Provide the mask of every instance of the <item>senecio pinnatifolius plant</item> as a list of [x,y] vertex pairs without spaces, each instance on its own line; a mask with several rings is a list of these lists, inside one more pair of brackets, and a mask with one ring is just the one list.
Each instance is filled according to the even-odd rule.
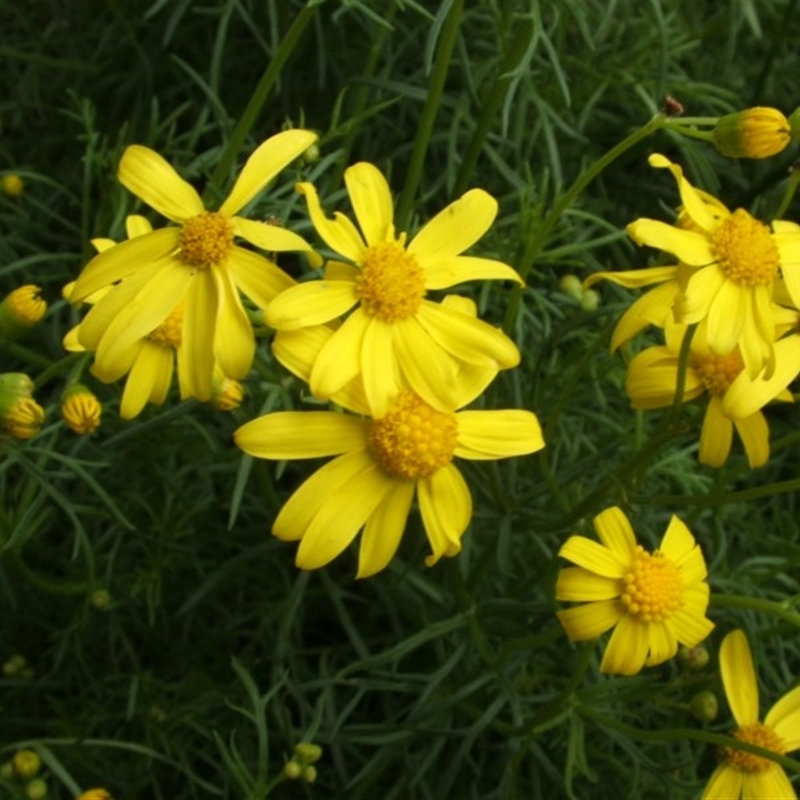
[[[111,800],[132,797],[387,797],[589,797],[610,789],[632,797],[768,800],[796,797],[800,735],[800,584],[789,568],[800,559],[795,382],[800,374],[800,223],[795,204],[800,112],[694,93],[660,98],[641,128],[616,131],[607,151],[592,142],[574,176],[508,158],[506,135],[524,145],[514,107],[536,48],[536,14],[505,10],[507,43],[490,83],[469,71],[461,103],[481,102],[467,140],[440,120],[457,106],[446,79],[452,61],[467,58],[469,3],[451,0],[432,15],[415,2],[387,2],[387,19],[358,1],[340,7],[375,26],[369,68],[321,120],[287,84],[286,61],[315,19],[320,42],[335,23],[311,0],[270,43],[270,64],[235,120],[219,101],[189,125],[181,108],[162,125],[122,127],[118,140],[94,134],[95,111],[80,105],[91,180],[69,196],[72,212],[49,211],[43,195],[60,184],[20,162],[0,169],[0,220],[20,222],[3,231],[0,314],[0,575],[10,633],[0,641],[4,714],[21,721],[3,743],[0,786],[12,798]],[[396,16],[410,8],[435,20],[424,93],[376,71]],[[23,222],[39,214],[69,232],[44,258]],[[423,107],[403,146],[381,148],[382,137],[411,98]],[[614,178],[622,156],[629,174],[623,219],[615,218]],[[214,97],[225,69],[216,49],[206,95]],[[400,94],[370,108],[368,93],[392,86]],[[79,603],[59,627],[39,623]],[[555,152],[568,123],[547,129]]]

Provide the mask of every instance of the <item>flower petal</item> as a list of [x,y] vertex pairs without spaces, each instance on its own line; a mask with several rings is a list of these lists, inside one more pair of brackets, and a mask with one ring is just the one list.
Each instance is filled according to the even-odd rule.
[[234,234],[240,236],[257,247],[268,252],[282,252],[286,251],[303,252],[309,252],[312,248],[301,236],[285,228],[265,222],[250,220],[238,216],[232,218],[231,222],[233,227]]
[[701,800],[740,800],[742,791],[743,773],[739,770],[730,766],[727,762],[723,762],[716,769],[712,775],[705,789]]
[[329,247],[354,263],[359,263],[364,254],[366,247],[362,238],[355,226],[348,218],[339,212],[335,212],[332,220],[326,217],[320,203],[315,187],[310,183],[298,183],[295,189],[306,198],[309,215],[318,234]]
[[700,321],[706,317],[719,291],[727,279],[720,268],[715,264],[696,271],[689,279],[681,300],[679,321],[686,324],[692,324]]
[[668,319],[672,317],[674,304],[680,288],[678,280],[670,280],[639,297],[624,313],[617,324],[613,333],[610,348],[612,353],[621,346],[630,340],[650,324],[664,327]]
[[660,545],[659,550],[677,566],[683,563],[697,548],[696,541],[691,532],[684,522],[674,514],[670,520],[666,531]]
[[172,221],[181,222],[205,212],[205,208],[199,195],[192,185],[182,179],[171,165],[161,156],[149,148],[139,145],[130,145],[125,151],[119,164],[118,177],[121,183],[130,191],[155,210]]
[[181,385],[181,398],[194,397],[202,401],[211,399],[213,370],[215,361],[214,346],[214,337],[218,303],[218,295],[213,277],[209,274],[210,270],[201,270],[196,273],[187,290],[182,329],[181,346],[177,351],[179,373],[184,379]]
[[675,226],[656,220],[645,218],[640,218],[629,224],[626,229],[627,233],[637,244],[650,246],[670,253],[689,266],[705,266],[715,262],[715,257],[710,243],[707,237],[700,233],[693,231],[681,229]]
[[775,703],[767,714],[764,721],[767,725],[772,726],[785,743],[787,752],[791,752],[800,746],[800,685],[788,692]]
[[266,309],[274,298],[279,294],[295,285],[295,281],[271,261],[250,251],[234,246],[229,256],[226,265],[237,287],[261,309]]
[[606,271],[593,273],[583,281],[583,287],[588,288],[601,280],[608,280],[625,288],[636,289],[653,284],[676,280],[678,266],[661,266],[627,271]]
[[472,499],[467,485],[458,469],[451,463],[435,472],[429,477],[418,482],[418,501],[427,537],[433,553],[424,559],[427,566],[432,566],[443,556],[455,556],[461,551],[461,539],[470,521],[472,514]]
[[770,454],[769,431],[768,423],[762,412],[758,411],[751,416],[733,420],[733,424],[744,446],[750,468],[754,469],[763,466],[769,459]]
[[585,537],[574,535],[567,539],[560,549],[558,555],[563,558],[596,574],[610,578],[622,578],[628,569],[628,562],[620,559],[619,555],[613,552],[605,546]]
[[759,709],[757,681],[750,648],[743,630],[737,629],[728,634],[723,640],[719,653],[720,670],[725,693],[734,718],[739,726],[754,724],[759,721]]
[[720,467],[726,460],[729,454],[732,442],[733,424],[722,412],[721,399],[717,396],[711,396],[706,411],[702,424],[698,459],[701,464],[713,467]]
[[603,511],[593,518],[593,525],[601,541],[616,557],[623,564],[632,564],[636,551],[636,540],[634,532],[627,517],[619,507],[613,506]]
[[583,641],[596,638],[604,633],[618,623],[624,615],[620,604],[615,598],[588,603],[583,605],[557,611],[556,615],[561,623],[570,639],[574,641]]
[[414,495],[415,485],[413,481],[395,481],[367,521],[361,538],[357,578],[365,578],[375,574],[386,567],[395,554],[406,526],[408,516]]
[[649,648],[648,655],[645,662],[645,666],[651,667],[664,663],[676,655],[678,648],[678,642],[674,634],[667,623],[663,622],[653,622],[648,625],[648,638]]
[[290,330],[325,323],[344,314],[354,306],[358,301],[354,283],[349,281],[313,280],[290,287],[282,292],[270,302],[265,311],[265,323],[276,330]]
[[452,256],[447,258],[433,259],[419,259],[425,274],[425,288],[429,290],[443,289],[463,282],[475,280],[505,280],[512,281],[522,286],[524,282],[519,274],[511,267],[500,261],[484,258],[461,256]]
[[373,417],[380,418],[384,416],[401,388],[396,355],[394,351],[394,325],[374,316],[368,322],[363,335],[361,355],[361,376],[367,402]]
[[231,217],[246,205],[282,170],[317,140],[317,135],[310,131],[298,129],[290,129],[277,134],[264,141],[251,155],[246,162],[229,195],[218,211],[226,217]]
[[680,643],[690,648],[697,646],[707,638],[715,626],[704,614],[699,614],[692,608],[682,608],[677,611],[669,618],[668,623],[673,631],[675,636]]
[[747,293],[731,281],[724,281],[709,308],[706,331],[709,347],[716,353],[720,355],[727,355],[738,345],[747,313],[748,301]]
[[362,367],[362,356],[364,337],[371,320],[359,307],[349,316],[338,330],[333,334],[319,351],[310,373],[309,384],[314,396],[321,399],[328,399],[335,396],[346,404],[344,399],[337,394],[360,374]]
[[702,193],[693,187],[684,176],[682,168],[660,154],[652,154],[648,160],[651,166],[658,168],[668,168],[672,173],[677,183],[684,209],[694,223],[706,232],[714,230],[717,224],[718,216],[714,214],[709,206],[716,207],[718,214],[727,212],[727,210],[715,197],[706,195],[710,202],[705,201]]
[[235,431],[234,440],[239,448],[250,455],[261,458],[277,460],[302,459],[331,456],[367,447],[368,422],[354,416],[326,411],[287,411],[269,413],[245,424]]
[[743,773],[742,786],[742,800],[796,800],[797,796],[793,787],[781,766],[772,762],[761,772]]
[[215,323],[214,352],[219,366],[229,378],[240,380],[246,377],[252,365],[255,353],[255,338],[251,323],[244,309],[238,292],[227,270],[211,267],[210,271],[215,283],[218,297],[217,316]]
[[620,596],[620,585],[619,580],[598,575],[580,567],[567,567],[559,570],[555,590],[555,599],[559,601],[582,602],[590,601],[609,600]]
[[649,650],[651,624],[644,623],[624,614],[619,621],[611,636],[603,656],[600,666],[600,671],[606,673],[632,676],[641,671],[647,659]]
[[173,373],[175,357],[172,349],[148,342],[144,342],[127,378],[120,406],[120,417],[127,420],[135,418],[149,401],[159,406],[165,399],[169,389]]
[[385,178],[378,168],[367,162],[360,162],[345,170],[344,177],[347,190],[358,223],[368,246],[390,240],[393,220],[393,206],[390,188]]
[[536,415],[529,411],[512,409],[508,410],[462,411],[456,415],[458,426],[458,443],[454,452],[455,456],[472,460],[487,460],[525,455],[541,450],[545,446],[540,425]]

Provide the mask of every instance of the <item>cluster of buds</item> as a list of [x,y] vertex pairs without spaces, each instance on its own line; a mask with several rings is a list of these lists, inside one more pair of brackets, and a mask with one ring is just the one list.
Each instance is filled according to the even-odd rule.
[[32,668],[29,666],[25,657],[19,654],[15,654],[3,663],[1,670],[3,676],[9,678],[32,679],[34,674]]
[[23,440],[32,438],[40,429],[44,420],[44,409],[32,398],[34,385],[32,380],[23,373],[5,373],[0,375],[0,426],[5,433],[11,437]]
[[42,766],[41,757],[34,750],[24,749],[16,752],[12,760],[0,765],[0,776],[6,781],[19,785],[26,800],[45,800],[48,794],[48,786],[45,780],[38,776]]
[[600,297],[598,292],[590,288],[585,288],[580,280],[576,275],[568,274],[562,277],[559,282],[559,289],[565,294],[571,297],[579,303],[583,311],[594,311],[599,305],[600,301]]
[[312,766],[321,758],[322,752],[322,748],[318,745],[306,742],[302,742],[295,745],[293,758],[285,764],[283,772],[286,777],[293,780],[300,779],[310,784],[315,782],[317,775],[316,767]]

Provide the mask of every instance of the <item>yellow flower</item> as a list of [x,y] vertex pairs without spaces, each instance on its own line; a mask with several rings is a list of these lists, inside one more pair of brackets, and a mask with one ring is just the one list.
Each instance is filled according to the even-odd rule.
[[406,233],[395,234],[391,192],[383,175],[370,163],[359,163],[345,170],[345,182],[360,230],[340,212],[330,219],[324,215],[314,186],[305,182],[296,187],[306,198],[314,227],[327,245],[351,263],[330,262],[324,279],[302,283],[282,293],[269,305],[264,318],[272,328],[288,331],[326,323],[352,311],[316,360],[309,380],[313,395],[327,400],[352,379],[361,374],[372,413],[383,415],[401,376],[426,403],[443,411],[453,407],[458,393],[452,382],[460,362],[492,364],[504,369],[518,365],[521,356],[513,342],[500,331],[485,322],[455,312],[424,297],[428,291],[446,288],[465,281],[489,279],[523,281],[511,267],[495,260],[459,255],[486,233],[497,213],[497,202],[481,189],[472,189],[437,215],[406,245]]
[[106,790],[102,788],[93,788],[82,792],[75,800],[113,800],[111,794]]
[[[783,391],[789,380],[780,385],[786,373],[783,350],[772,380],[755,387],[749,382],[741,353],[738,348],[723,356],[713,352],[708,344],[706,324],[700,324],[692,338],[685,376],[683,399],[689,401],[706,393],[710,395],[702,426],[698,459],[703,464],[717,468],[725,462],[730,452],[734,427],[741,438],[751,469],[766,464],[770,453],[768,424],[760,409],[773,399],[792,400],[791,394]],[[649,409],[668,407],[673,404],[677,385],[680,349],[687,326],[667,321],[665,328],[666,345],[646,348],[636,355],[629,364],[626,387],[634,408]],[[733,402],[728,401],[727,394],[735,384],[738,388]],[[742,398],[744,386],[751,387],[748,398]],[[783,313],[776,309],[776,315]]]
[[19,196],[23,193],[24,187],[24,180],[17,174],[5,174],[0,181],[0,186],[3,192],[10,196],[15,197]]
[[[735,630],[726,636],[720,649],[720,670],[726,696],[738,728],[732,733],[735,738],[782,755],[800,748],[800,686],[793,689],[772,706],[762,724],[759,720],[759,701],[757,681],[751,653],[746,636],[741,630]],[[702,796],[702,800],[788,800],[797,796],[782,767],[769,759],[736,748],[724,748],[723,761],[713,774]]]
[[[339,456],[312,475],[287,501],[273,524],[273,534],[284,541],[300,541],[295,563],[302,569],[322,567],[341,553],[363,528],[360,545],[358,577],[363,578],[379,572],[389,563],[398,547],[415,494],[432,552],[425,563],[432,566],[443,556],[454,556],[461,551],[461,538],[471,518],[472,504],[469,490],[452,457],[483,460],[530,454],[545,446],[536,415],[524,410],[480,411],[454,411],[472,401],[486,386],[497,370],[471,364],[464,369],[469,374],[454,382],[459,394],[455,407],[446,413],[432,407],[411,389],[403,388],[394,394],[384,415],[371,415],[361,379],[352,379],[332,398],[337,404],[364,416],[324,411],[279,412],[268,414],[239,427],[234,436],[237,445],[249,455],[276,460]],[[275,338],[274,353],[295,373],[307,381],[318,354],[335,336],[333,329],[317,326],[306,329],[286,332]]]
[[712,140],[717,150],[724,156],[735,158],[748,158],[761,159],[780,153],[785,149],[791,140],[791,130],[789,121],[781,111],[768,107],[754,107],[720,117],[712,133]]
[[84,435],[93,432],[100,426],[102,407],[96,396],[86,387],[80,384],[74,384],[65,391],[61,405],[61,414],[68,427],[77,434]]
[[102,357],[95,365],[99,378],[113,381],[131,367],[126,359],[131,345],[157,330],[183,303],[182,352],[186,367],[186,394],[207,401],[211,396],[215,356],[224,372],[235,380],[245,377],[251,366],[256,346],[253,331],[239,295],[239,290],[263,309],[275,295],[295,282],[267,258],[234,244],[236,235],[267,252],[310,251],[310,246],[299,236],[282,228],[235,216],[282,169],[317,139],[313,132],[289,129],[266,140],[248,159],[230,194],[217,211],[207,211],[195,189],[181,178],[161,156],[144,146],[128,146],[119,165],[119,178],[124,186],[177,225],[149,232],[101,252],[88,263],[77,280],[70,299],[76,304],[101,289],[122,281],[100,300],[80,328],[80,343],[89,350],[97,350],[102,337],[108,342]]
[[675,656],[680,643],[692,648],[705,639],[714,627],[705,615],[709,600],[709,586],[704,580],[707,573],[703,556],[690,531],[676,515],[672,517],[659,549],[651,554],[638,545],[628,520],[619,507],[611,507],[595,517],[593,524],[602,544],[581,536],[571,536],[558,552],[560,556],[579,566],[560,570],[556,586],[556,600],[585,603],[559,612],[557,616],[572,640],[590,640],[616,626],[604,653],[600,668],[603,672],[627,675],[637,674],[644,666],[655,666]]
[[684,209],[696,229],[683,229],[652,219],[638,219],[627,227],[633,241],[672,253],[691,270],[681,294],[678,321],[689,324],[707,320],[707,336],[710,349],[719,356],[727,356],[739,347],[749,375],[756,377],[766,365],[770,375],[774,365],[775,326],[772,301],[777,280],[782,275],[788,292],[796,306],[800,306],[800,226],[786,221],[775,221],[768,227],[741,208],[726,214],[713,212],[706,201],[684,177],[681,168],[659,154],[650,156],[650,164],[657,168],[668,168],[677,181]]

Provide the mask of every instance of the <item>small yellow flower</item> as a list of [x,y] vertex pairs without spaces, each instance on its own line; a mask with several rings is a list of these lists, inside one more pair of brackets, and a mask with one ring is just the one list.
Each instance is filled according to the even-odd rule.
[[61,414],[68,427],[77,434],[84,435],[93,432],[100,426],[102,407],[97,397],[86,387],[80,384],[74,384],[65,391],[61,403]]
[[45,314],[47,309],[47,303],[42,299],[40,287],[33,285],[26,285],[17,288],[8,294],[0,303],[0,337],[7,338],[15,338],[27,329],[39,322]]
[[786,148],[791,140],[791,130],[789,121],[783,113],[776,109],[768,107],[755,107],[723,116],[719,119],[712,133],[712,140],[716,148],[722,155],[733,158],[746,158],[761,159],[780,153]]
[[[775,703],[767,713],[762,724],[759,718],[759,701],[757,680],[751,652],[745,633],[736,629],[724,638],[719,655],[721,676],[727,699],[737,725],[732,735],[741,741],[784,755],[800,748],[800,687],[796,687]],[[796,799],[796,794],[782,767],[769,759],[735,748],[724,748],[722,762],[712,775],[701,800],[783,800]]]
[[675,656],[680,643],[692,648],[707,637],[714,625],[705,616],[709,600],[706,566],[700,549],[686,525],[676,516],[672,517],[659,549],[652,554],[638,544],[628,519],[618,507],[611,507],[594,518],[594,526],[602,544],[581,536],[571,536],[558,552],[560,556],[578,565],[560,570],[556,586],[556,600],[584,604],[559,611],[557,615],[571,639],[581,641],[595,638],[615,626],[600,665],[601,671],[614,674],[635,675],[645,666],[656,666]]
[[0,187],[5,194],[14,197],[20,196],[24,190],[24,180],[17,174],[5,174],[0,181]]
[[428,404],[443,411],[452,406],[457,390],[453,382],[460,362],[491,364],[501,369],[518,365],[521,356],[513,342],[498,329],[475,318],[463,316],[425,297],[428,291],[443,289],[465,281],[491,279],[523,282],[513,268],[496,260],[460,255],[482,237],[497,215],[497,203],[485,190],[472,189],[433,218],[407,243],[407,233],[395,233],[391,193],[386,179],[374,165],[362,162],[345,170],[345,182],[359,228],[338,211],[332,220],[324,215],[316,190],[309,182],[295,187],[305,196],[312,221],[322,240],[349,262],[329,261],[324,279],[302,283],[286,290],[273,300],[265,313],[266,324],[280,331],[292,331],[332,321],[349,314],[319,356],[310,375],[310,389],[317,398],[328,399],[352,379],[361,375],[372,412],[382,416],[399,381],[406,383]]
[[112,795],[106,790],[102,788],[93,788],[82,792],[75,800],[113,800]]

